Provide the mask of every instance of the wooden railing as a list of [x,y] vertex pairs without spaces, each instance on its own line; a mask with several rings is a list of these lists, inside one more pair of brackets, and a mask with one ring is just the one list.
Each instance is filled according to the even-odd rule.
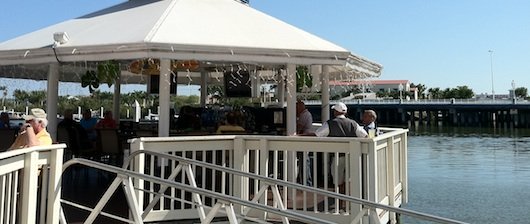
[[[384,134],[373,138],[331,138],[283,136],[234,135],[142,138],[131,140],[131,152],[139,150],[147,150],[175,155],[219,165],[268,177],[295,182],[297,176],[301,177],[299,182],[305,183],[306,174],[297,175],[297,171],[305,172],[305,167],[312,167],[313,188],[318,188],[396,207],[407,201],[407,129],[383,129]],[[280,185],[281,207],[296,210],[312,216],[341,223],[364,219],[371,214],[359,204],[347,203],[339,198],[333,198]],[[256,179],[238,176],[210,169],[206,166],[193,166],[197,187],[238,197],[247,200],[254,200],[264,204],[277,205],[278,201],[267,192],[263,193],[263,183]],[[196,206],[192,202],[190,193],[177,188],[169,188],[162,193],[164,200],[160,200],[145,217],[144,221],[157,221],[191,219],[198,219]],[[141,154],[135,157],[129,168],[137,172],[159,177],[168,178],[172,169],[178,165],[173,161],[169,161],[153,156]],[[149,201],[158,196],[148,192],[157,191],[161,186],[137,178],[133,183],[137,191],[140,208],[146,208],[144,201]],[[336,176],[339,171],[336,163],[343,155],[346,164],[344,189],[336,180],[328,178],[329,170],[334,170]],[[381,222],[395,221],[395,215],[383,210],[377,210],[377,216]],[[272,219],[279,218],[263,212],[255,211],[245,215]],[[215,205],[215,200],[202,195],[201,201],[207,204]],[[184,175],[172,177],[176,182],[186,183]],[[307,166],[306,161],[311,161],[313,166]],[[244,211],[245,207],[238,207],[239,211]]]
[[63,159],[63,152],[66,144],[57,144],[49,146],[41,146],[21,149],[0,153],[0,223],[59,223],[59,215],[61,191],[61,178]]

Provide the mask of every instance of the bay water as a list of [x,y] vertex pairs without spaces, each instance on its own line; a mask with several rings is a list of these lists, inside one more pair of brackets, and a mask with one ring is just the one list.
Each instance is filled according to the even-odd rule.
[[[470,223],[530,223],[530,130],[523,129],[463,128],[456,128],[431,127],[427,128],[410,128],[408,143],[408,170],[409,202],[403,207],[410,209]],[[428,223],[408,217],[402,217],[402,223]]]

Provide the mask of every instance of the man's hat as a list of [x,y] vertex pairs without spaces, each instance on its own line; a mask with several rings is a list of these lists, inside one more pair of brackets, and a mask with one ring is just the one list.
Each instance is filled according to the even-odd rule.
[[47,118],[47,114],[46,113],[43,109],[37,108],[32,108],[29,115],[23,115],[23,118],[26,120],[32,120],[36,118],[40,118],[45,119]]
[[338,112],[345,113],[346,113],[348,108],[347,107],[344,103],[340,102],[331,107],[331,109],[333,109]]

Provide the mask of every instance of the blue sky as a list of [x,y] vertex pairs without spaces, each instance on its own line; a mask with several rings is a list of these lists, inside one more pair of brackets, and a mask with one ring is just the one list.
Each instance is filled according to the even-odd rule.
[[[530,88],[530,1],[522,0],[493,0],[489,1],[469,0],[449,0],[445,1],[411,0],[398,1],[386,0],[373,1],[343,0],[287,0],[251,0],[251,6],[270,15],[337,44],[357,54],[382,64],[384,69],[380,79],[407,79],[414,83],[421,83],[429,87],[438,87],[443,88],[467,85],[477,93],[491,93],[492,85],[489,50],[493,50],[493,74],[495,93],[500,94],[507,93],[513,80],[516,86]],[[0,41],[8,40],[19,35],[122,2],[117,0],[84,0],[78,1],[56,0],[48,1],[26,0],[21,1],[3,0],[4,11],[0,16]],[[181,88],[186,94],[193,91]]]

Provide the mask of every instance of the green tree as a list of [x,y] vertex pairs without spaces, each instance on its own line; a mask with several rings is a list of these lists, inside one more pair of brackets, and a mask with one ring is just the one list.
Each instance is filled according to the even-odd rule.
[[173,97],[172,101],[174,102],[175,107],[180,109],[183,106],[189,105],[191,106],[198,105],[199,103],[199,96],[191,95],[193,96],[177,96]]
[[439,99],[443,98],[443,94],[441,90],[439,90],[441,89],[437,87],[435,88],[430,88],[428,89],[429,95],[430,95],[432,99]]
[[15,91],[14,89],[13,95],[16,101],[20,103],[20,104],[24,104],[28,102],[29,98],[29,93],[23,90],[16,89]]
[[472,89],[471,89],[467,86],[458,86],[455,88],[456,96],[455,98],[462,99],[469,99],[473,97],[475,95]]
[[29,93],[29,97],[28,99],[32,106],[37,107],[43,107],[46,99],[47,94],[46,91],[42,90],[37,90],[39,91],[32,91]]
[[526,98],[528,93],[528,92],[527,88],[523,87],[520,87],[516,88],[514,92],[516,97],[521,98]]
[[296,91],[301,93],[305,86],[306,87],[311,88],[313,84],[313,82],[311,74],[309,72],[308,66],[297,66],[296,69]]
[[426,86],[422,84],[417,84],[411,83],[411,87],[416,88],[417,88],[418,93],[418,97],[421,98],[425,98],[425,95],[424,95],[426,88]]
[[458,86],[455,88],[446,88],[446,89],[442,91],[442,94],[443,98],[448,99],[452,98],[459,99],[468,99],[473,97],[474,95],[473,90],[466,86]]

